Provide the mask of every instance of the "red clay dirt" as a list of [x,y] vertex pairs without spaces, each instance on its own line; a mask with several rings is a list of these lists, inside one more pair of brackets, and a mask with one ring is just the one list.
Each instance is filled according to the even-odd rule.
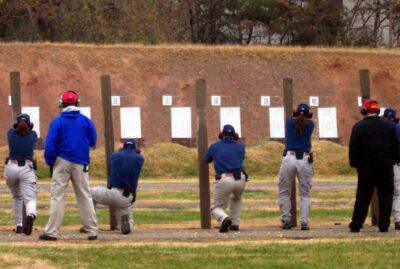
[[[196,125],[194,85],[197,78],[206,78],[209,95],[222,95],[222,106],[241,106],[242,134],[245,138],[246,144],[250,145],[269,139],[269,129],[268,108],[260,106],[260,95],[271,95],[272,106],[282,106],[282,81],[286,76],[294,79],[294,103],[308,102],[309,96],[320,96],[320,107],[336,106],[338,110],[339,137],[342,142],[347,143],[352,125],[360,118],[357,105],[357,98],[360,94],[358,71],[364,67],[370,69],[372,93],[385,107],[392,106],[396,107],[400,96],[400,50],[347,50],[343,49],[244,47],[166,46],[142,46],[138,45],[114,46],[101,46],[58,44],[1,44],[0,49],[0,101],[3,105],[0,115],[2,121],[0,132],[5,134],[12,122],[11,109],[7,104],[10,90],[9,79],[9,71],[21,71],[22,106],[40,106],[42,138],[46,134],[49,122],[58,112],[57,101],[61,91],[73,89],[81,93],[81,106],[91,106],[92,116],[101,136],[103,135],[103,122],[100,91],[100,74],[111,74],[113,95],[121,95],[121,106],[141,106],[142,132],[146,145],[171,141],[171,131],[170,108],[162,106],[162,95],[174,95],[173,106],[191,106],[193,134],[196,134]],[[219,127],[219,107],[211,107],[209,100],[207,109],[209,141],[215,140]],[[113,107],[115,137],[119,140],[120,130],[119,108]],[[6,144],[5,135],[1,135],[0,145]]]

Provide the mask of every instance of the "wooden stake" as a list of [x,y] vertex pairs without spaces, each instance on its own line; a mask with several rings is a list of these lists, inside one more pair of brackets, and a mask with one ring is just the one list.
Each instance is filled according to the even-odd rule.
[[[283,81],[283,96],[285,116],[285,126],[287,121],[287,120],[291,118],[292,117],[293,105],[293,82],[291,78],[285,78]],[[296,191],[296,180],[294,180],[292,185],[291,200],[291,206],[292,222],[294,227],[297,227],[297,212]]]
[[206,83],[204,79],[196,80],[196,101],[198,121],[198,162],[199,176],[200,198],[200,204],[201,226],[202,229],[211,229],[210,204],[210,192],[209,171],[209,167],[207,162],[205,158],[208,148],[207,126],[205,109],[206,103]]
[[[101,75],[101,89],[103,109],[104,119],[104,127],[105,149],[106,160],[107,174],[107,179],[110,174],[110,157],[114,150],[114,145],[113,122],[112,114],[111,95],[111,80],[109,75]],[[114,208],[110,207],[110,230],[117,230],[117,221]]]

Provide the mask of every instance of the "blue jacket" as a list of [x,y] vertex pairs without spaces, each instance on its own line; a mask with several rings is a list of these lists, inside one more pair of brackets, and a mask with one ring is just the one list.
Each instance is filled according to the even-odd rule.
[[128,191],[131,193],[136,193],[139,178],[142,167],[144,163],[144,158],[134,149],[122,149],[113,153],[110,158],[111,168],[109,180],[109,186],[120,188]]
[[7,135],[9,147],[9,158],[12,159],[28,159],[33,160],[34,151],[34,145],[37,139],[37,135],[35,131],[31,131],[28,135],[22,136],[17,135],[16,133],[16,129],[13,128],[9,130]]
[[232,172],[235,170],[243,170],[243,163],[245,156],[245,148],[243,144],[237,141],[229,140],[221,140],[211,145],[207,152],[206,159],[207,162],[214,162],[215,173],[219,174]]
[[309,153],[311,150],[311,137],[314,129],[314,125],[313,121],[309,120],[307,120],[308,124],[306,126],[304,131],[302,135],[300,135],[296,134],[295,127],[295,120],[293,119],[289,119],[286,124],[286,150],[289,151],[301,151]]
[[57,157],[60,157],[71,162],[84,165],[88,165],[90,161],[89,157],[90,147],[94,147],[96,145],[97,135],[95,127],[92,121],[78,111],[72,111],[70,112],[63,112],[51,122],[47,135],[45,149],[45,156],[46,162],[49,166],[53,166]]

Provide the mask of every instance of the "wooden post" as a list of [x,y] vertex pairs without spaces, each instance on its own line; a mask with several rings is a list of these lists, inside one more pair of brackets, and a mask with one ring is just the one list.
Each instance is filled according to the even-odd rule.
[[[371,94],[369,72],[369,70],[367,69],[363,69],[359,71],[360,82],[361,92],[362,99],[369,99],[371,95]],[[377,190],[375,189],[371,200],[371,204],[370,208],[371,212],[371,223],[374,227],[378,225],[379,215],[379,201],[377,193]]]
[[[293,107],[293,80],[290,78],[285,78],[283,81],[283,96],[285,117],[284,118],[285,125],[286,125],[286,121],[292,117]],[[297,213],[296,192],[296,180],[294,180],[292,185],[291,200],[291,206],[292,222],[294,227],[297,227]]]
[[200,204],[201,226],[202,229],[211,229],[210,204],[210,192],[209,171],[209,167],[207,162],[205,158],[208,148],[208,144],[207,127],[205,107],[206,105],[206,83],[204,79],[196,80],[196,87],[195,85],[196,95],[196,102],[198,121],[198,138],[197,136],[198,144],[198,161],[199,177],[200,199]]
[[[12,120],[15,121],[16,117],[16,116],[21,114],[21,98],[20,77],[20,73],[16,71],[10,73],[10,94],[11,98],[12,116]],[[22,208],[23,216],[23,223],[25,223],[26,219],[26,210],[25,203],[23,203],[23,210]]]
[[[106,161],[107,175],[107,180],[110,173],[110,157],[114,150],[114,146],[113,123],[112,113],[111,96],[111,80],[109,75],[101,75],[101,89],[103,110],[104,126],[105,150]],[[110,230],[116,230],[117,226],[117,222],[114,208],[110,207]]]

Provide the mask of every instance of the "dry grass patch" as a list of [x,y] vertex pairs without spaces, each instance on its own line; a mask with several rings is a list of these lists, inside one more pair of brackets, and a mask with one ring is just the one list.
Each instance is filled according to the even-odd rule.
[[0,260],[1,268],[4,269],[8,268],[23,269],[27,268],[34,269],[47,269],[56,268],[54,267],[49,265],[46,261],[35,259],[19,256],[21,255],[16,255],[9,253],[5,254],[0,254]]

